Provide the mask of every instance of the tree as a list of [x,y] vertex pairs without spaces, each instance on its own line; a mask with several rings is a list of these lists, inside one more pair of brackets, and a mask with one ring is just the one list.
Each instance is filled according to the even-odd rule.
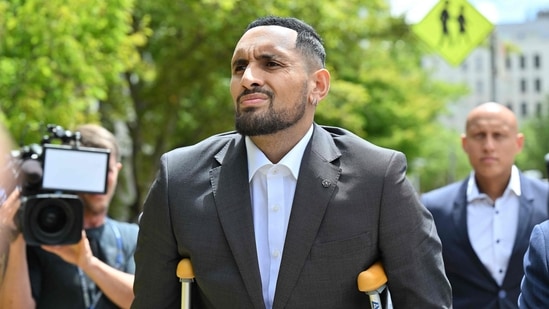
[[230,74],[230,61],[235,44],[250,21],[264,15],[296,16],[315,26],[324,39],[328,55],[327,64],[332,74],[331,94],[319,105],[316,121],[322,124],[343,126],[381,146],[395,148],[405,153],[411,161],[422,154],[421,142],[436,131],[432,124],[439,114],[444,112],[444,102],[457,93],[456,89],[432,80],[420,66],[422,52],[403,19],[391,17],[386,1],[345,1],[227,0],[146,1],[53,0],[46,2],[35,0],[0,0],[0,13],[6,17],[0,27],[0,91],[2,118],[16,138],[21,136],[25,126],[35,130],[38,123],[54,122],[69,127],[85,121],[101,121],[105,126],[118,132],[128,131],[128,138],[122,140],[130,149],[125,160],[124,174],[115,205],[130,206],[128,217],[135,217],[140,211],[142,202],[154,176],[160,155],[173,148],[192,144],[212,134],[233,129],[233,108],[228,89]]
[[100,118],[97,107],[106,99],[110,88],[121,84],[120,74],[132,67],[138,60],[138,54],[134,47],[143,41],[143,36],[139,33],[130,35],[131,23],[132,0],[109,1],[91,0],[51,0],[47,1],[31,0],[0,0],[0,73],[0,120],[9,130],[16,140],[25,143],[38,143],[43,133],[42,128],[48,123],[54,123],[69,128],[84,122],[98,122]]
[[[522,153],[516,158],[516,165],[523,170],[538,170],[545,178],[549,178],[547,169],[549,168],[546,164],[545,157],[549,152],[549,115],[545,114],[531,119],[524,124],[523,129],[523,134],[525,135],[525,139]],[[549,98],[545,101],[549,104]]]
[[146,28],[132,27],[133,0],[106,1],[96,0],[0,0],[0,123],[7,128],[19,146],[38,143],[46,132],[46,124],[58,124],[69,130],[80,124],[90,122],[101,122],[112,131],[115,120],[125,117],[129,101],[119,94],[127,87],[123,75],[140,61],[136,47],[146,42]]
[[379,0],[366,2],[353,0],[343,2],[293,1],[261,1],[193,0],[178,2],[163,0],[153,1],[137,0],[133,18],[137,21],[149,20],[153,33],[147,45],[139,51],[146,63],[141,70],[127,74],[135,111],[128,123],[134,151],[134,167],[138,198],[132,206],[133,212],[139,212],[143,197],[154,176],[159,156],[164,152],[175,147],[193,144],[207,136],[233,128],[233,108],[228,90],[230,62],[234,46],[249,21],[263,15],[296,16],[315,26],[324,38],[328,56],[328,65],[333,77],[331,95],[319,106],[317,121],[324,124],[343,126],[386,147],[397,148],[412,157],[419,155],[420,145],[416,142],[424,137],[423,132],[444,108],[444,101],[455,91],[448,86],[432,81],[420,67],[421,52],[402,18],[391,18],[386,1]]

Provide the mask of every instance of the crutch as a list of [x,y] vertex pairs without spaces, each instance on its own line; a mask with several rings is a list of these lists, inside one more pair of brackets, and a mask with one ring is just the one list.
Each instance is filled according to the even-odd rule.
[[[387,278],[380,261],[378,261],[371,266],[366,270],[361,272],[358,276],[357,281],[359,291],[364,292],[369,295],[371,308],[374,309],[382,309],[381,297],[380,295],[386,287]],[[178,263],[177,270],[177,275],[180,279],[181,285],[181,309],[191,309],[191,284],[194,280],[194,273],[190,259],[184,258]]]
[[191,284],[194,280],[194,273],[190,259],[184,257],[178,264],[176,272],[180,280],[181,284],[181,309],[191,309]]
[[387,279],[386,275],[382,266],[381,262],[378,261],[371,266],[367,269],[359,274],[357,278],[358,290],[365,293],[369,296],[371,309],[382,309],[381,297],[380,295],[386,287]]

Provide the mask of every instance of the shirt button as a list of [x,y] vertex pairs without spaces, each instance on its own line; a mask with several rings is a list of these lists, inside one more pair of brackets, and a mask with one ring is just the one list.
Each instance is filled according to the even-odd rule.
[[280,210],[280,206],[277,204],[273,206],[272,209],[273,212],[278,212]]
[[498,292],[498,296],[501,300],[502,299],[506,298],[506,292],[505,290],[501,290]]
[[274,258],[278,258],[280,255],[280,251],[278,250],[273,250],[272,255]]

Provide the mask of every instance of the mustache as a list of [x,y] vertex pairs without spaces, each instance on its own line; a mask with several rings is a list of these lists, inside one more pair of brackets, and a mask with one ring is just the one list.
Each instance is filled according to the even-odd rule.
[[261,93],[267,95],[271,100],[273,96],[273,94],[272,92],[256,86],[250,89],[245,89],[237,98],[237,102],[240,102],[243,96],[255,93]]

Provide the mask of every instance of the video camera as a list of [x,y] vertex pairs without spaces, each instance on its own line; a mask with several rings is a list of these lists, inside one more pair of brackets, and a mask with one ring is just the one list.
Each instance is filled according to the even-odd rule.
[[[81,232],[83,228],[83,220],[84,206],[81,200],[76,194],[81,193],[105,194],[107,187],[107,178],[108,174],[110,150],[80,146],[80,133],[64,130],[61,126],[49,124],[47,128],[47,133],[42,139],[41,143],[24,146],[19,150],[12,153],[15,175],[21,190],[21,206],[15,218],[18,227],[23,233],[27,245],[60,245],[77,243],[81,238]],[[61,143],[52,144],[56,140]]]

